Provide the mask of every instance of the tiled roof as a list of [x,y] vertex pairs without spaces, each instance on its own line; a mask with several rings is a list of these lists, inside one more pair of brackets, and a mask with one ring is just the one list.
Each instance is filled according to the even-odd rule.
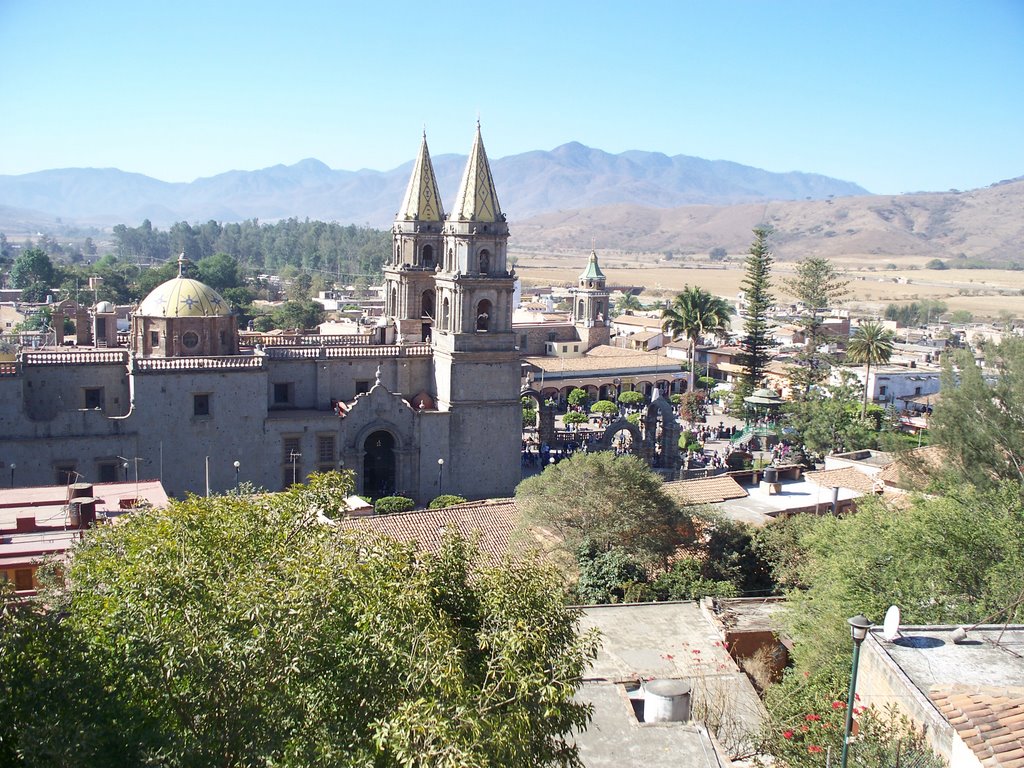
[[928,470],[940,468],[947,461],[944,449],[940,446],[924,446],[909,451],[887,466],[879,473],[879,478],[888,485],[913,486],[925,486],[928,480],[927,475]]
[[956,687],[932,689],[927,695],[985,768],[1024,768],[1024,687],[995,687],[979,686],[966,689]]
[[512,540],[520,514],[513,498],[469,502],[438,510],[419,510],[396,514],[343,518],[338,522],[344,527],[356,530],[373,531],[400,541],[416,542],[422,551],[438,552],[449,530],[456,529],[464,538],[477,540],[480,551],[493,560],[501,559],[513,547]]
[[586,352],[585,356],[574,358],[566,358],[539,356],[526,357],[525,361],[541,370],[554,373],[569,373],[587,371],[625,371],[646,370],[664,372],[667,376],[682,369],[680,363],[655,353],[615,347],[608,345],[600,345]]
[[731,476],[722,475],[701,479],[666,482],[663,487],[669,495],[684,504],[701,504],[720,503],[728,499],[742,498],[748,496],[747,491],[740,486]]
[[845,488],[867,494],[876,492],[872,478],[860,471],[851,467],[845,467],[837,469],[813,471],[805,472],[805,477],[820,486],[826,488]]

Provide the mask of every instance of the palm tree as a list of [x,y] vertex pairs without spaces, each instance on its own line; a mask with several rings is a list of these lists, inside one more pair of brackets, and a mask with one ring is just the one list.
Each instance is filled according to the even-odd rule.
[[672,339],[686,338],[689,342],[688,356],[689,360],[688,392],[692,392],[694,387],[695,345],[704,334],[713,334],[718,337],[725,337],[733,310],[727,301],[697,286],[684,286],[683,292],[677,295],[670,306],[662,311],[662,328],[671,335]]
[[865,379],[861,418],[865,418],[867,405],[870,368],[872,364],[879,365],[887,363],[893,354],[895,337],[893,331],[885,327],[880,322],[870,321],[861,324],[852,336],[847,347],[847,356],[852,362],[865,364]]

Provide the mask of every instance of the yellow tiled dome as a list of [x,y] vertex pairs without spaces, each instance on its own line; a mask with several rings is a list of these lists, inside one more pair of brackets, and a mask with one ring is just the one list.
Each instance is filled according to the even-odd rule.
[[229,315],[231,311],[230,305],[213,289],[205,284],[194,279],[178,276],[156,287],[140,304],[136,314],[147,317],[204,317]]

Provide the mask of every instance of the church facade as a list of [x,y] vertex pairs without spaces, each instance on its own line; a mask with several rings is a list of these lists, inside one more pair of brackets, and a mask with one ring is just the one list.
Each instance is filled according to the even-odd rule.
[[[423,503],[444,492],[477,498],[510,496],[519,480],[521,435],[520,368],[512,325],[513,273],[507,262],[508,225],[501,210],[479,128],[451,212],[444,213],[425,137],[393,228],[393,254],[385,269],[385,315],[372,333],[355,336],[305,336],[266,346],[246,347],[228,305],[213,289],[182,274],[153,290],[133,313],[127,346],[23,351],[14,363],[0,363],[0,480],[9,466],[14,485],[42,485],[80,479],[97,482],[160,477],[169,494],[224,492],[243,481],[274,491],[304,479],[311,471],[354,470],[358,492],[375,497],[400,493]],[[107,328],[103,306],[93,307],[90,328]]]

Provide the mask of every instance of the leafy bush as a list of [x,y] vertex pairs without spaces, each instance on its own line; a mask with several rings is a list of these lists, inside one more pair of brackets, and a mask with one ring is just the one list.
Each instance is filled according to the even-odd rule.
[[736,586],[728,581],[718,581],[704,578],[701,573],[701,562],[694,558],[688,557],[676,561],[669,570],[657,577],[650,585],[655,600],[688,600],[699,599],[706,596],[737,597],[739,593]]
[[467,499],[457,495],[446,494],[435,497],[430,503],[428,509],[438,509],[450,507],[459,504],[465,503]]
[[579,547],[576,554],[579,571],[579,579],[576,586],[577,598],[584,604],[600,604],[630,602],[639,602],[649,599],[646,587],[648,576],[642,564],[634,557],[620,547],[613,547],[602,552],[593,542],[587,542]]
[[523,407],[522,410],[522,425],[524,428],[536,426],[537,421],[537,411],[532,408]]
[[617,399],[620,404],[627,407],[637,407],[643,405],[646,400],[645,396],[640,392],[634,391],[624,391],[618,395]]
[[618,413],[618,406],[613,402],[606,400],[601,400],[591,405],[590,412],[594,414],[607,415],[614,415]]
[[580,424],[589,422],[589,417],[584,413],[574,411],[565,414],[563,421],[564,424]]
[[374,508],[376,514],[393,514],[412,510],[415,506],[414,500],[406,497],[398,496],[388,496],[379,498],[375,501]]

